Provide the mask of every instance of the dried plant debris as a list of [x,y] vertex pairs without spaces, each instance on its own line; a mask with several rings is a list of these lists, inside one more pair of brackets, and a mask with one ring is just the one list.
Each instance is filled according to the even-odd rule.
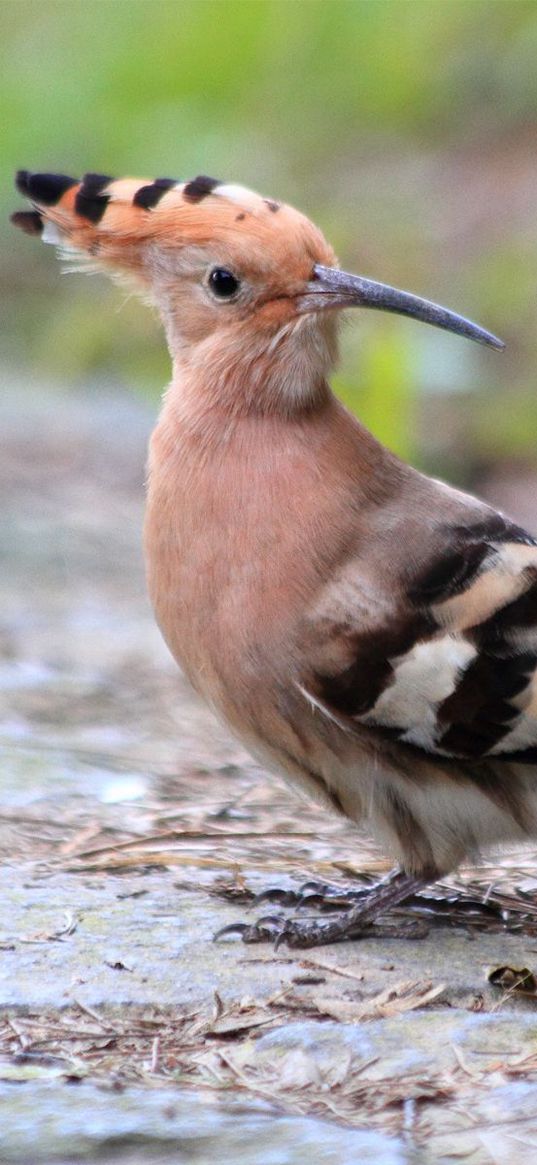
[[529,997],[537,998],[537,980],[533,972],[526,967],[517,969],[507,966],[500,966],[490,971],[487,977],[490,984],[510,993],[516,992]]
[[[328,1040],[322,1041],[323,1022],[316,1024],[317,1037],[299,1040],[290,1033],[299,1031],[294,1020],[300,1015],[330,1016],[333,1007],[343,1001],[319,994],[317,985],[302,1005],[290,986],[264,1003],[251,999],[228,1003],[216,995],[212,1008],[199,1010],[144,1008],[100,1012],[80,1004],[52,1013],[4,1014],[0,1019],[0,1080],[25,1082],[39,1077],[69,1080],[93,1079],[118,1088],[131,1083],[142,1083],[149,1087],[177,1084],[246,1092],[271,1101],[287,1111],[321,1115],[357,1126],[369,1125],[402,1132],[410,1101],[416,1102],[415,1134],[426,1141],[428,1118],[437,1104],[451,1100],[460,1126],[473,1089],[497,1082],[512,1075],[537,1080],[537,1056],[505,1053],[500,1063],[493,1047],[500,1042],[491,1028],[485,1036],[492,1046],[485,1056],[445,1043],[443,1056],[434,1067],[427,1063],[427,1053],[407,1057],[406,1067],[395,1061],[393,1053],[371,1054],[364,1042],[338,1039],[328,1027]],[[417,981],[397,984],[390,992],[377,993],[366,1000],[348,999],[355,1023],[366,1023],[379,1016],[398,1015],[404,1011],[435,1003],[442,988]],[[266,1042],[268,1030],[279,1040]]]
[[273,1000],[268,1001],[269,1005],[284,1006],[289,1009],[316,1017],[326,1017],[346,1023],[362,1023],[391,1016],[426,1006],[439,1000],[445,991],[445,984],[434,984],[430,981],[402,981],[371,996],[356,991],[351,995],[343,996],[327,989],[322,992],[316,991],[310,994],[298,993],[292,989],[280,994]]

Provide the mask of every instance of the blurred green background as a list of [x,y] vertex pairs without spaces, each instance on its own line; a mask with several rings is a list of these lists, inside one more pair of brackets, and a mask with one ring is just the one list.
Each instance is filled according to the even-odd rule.
[[99,278],[62,274],[51,250],[9,228],[8,213],[23,204],[11,185],[15,168],[187,178],[207,172],[294,203],[316,220],[334,244],[344,267],[436,299],[489,327],[509,343],[503,356],[398,317],[354,313],[344,333],[343,361],[335,383],[339,392],[381,439],[422,466],[469,485],[513,465],[537,465],[536,322],[537,250],[537,5],[534,0],[102,0],[2,0],[1,17],[0,121],[4,145],[0,188],[3,369],[22,371],[33,391],[45,391],[46,383],[113,385],[156,396],[170,376],[161,329],[147,308]]

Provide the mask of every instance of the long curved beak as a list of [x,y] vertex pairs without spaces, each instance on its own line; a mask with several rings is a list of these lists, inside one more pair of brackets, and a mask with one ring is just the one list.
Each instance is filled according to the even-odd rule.
[[498,350],[504,349],[505,345],[500,339],[471,321],[439,305],[388,285],[347,273],[336,268],[314,265],[313,278],[306,286],[305,292],[298,298],[297,305],[299,313],[303,313],[333,308],[347,308],[354,307],[373,308],[408,316],[465,337]]

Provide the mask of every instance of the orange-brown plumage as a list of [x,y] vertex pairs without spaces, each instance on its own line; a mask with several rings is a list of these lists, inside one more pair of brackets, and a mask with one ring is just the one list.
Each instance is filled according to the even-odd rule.
[[404,872],[344,921],[287,926],[285,936],[297,944],[332,940],[367,923],[374,914],[486,843],[537,834],[537,696],[537,545],[528,535],[477,500],[414,472],[382,447],[334,397],[326,379],[337,354],[337,308],[359,306],[397,310],[500,348],[496,338],[440,307],[338,270],[332,250],[314,225],[292,208],[205,177],[180,185],[167,180],[111,180],[92,174],[80,184],[66,178],[23,174],[18,185],[35,205],[27,229],[35,233],[37,214],[58,244],[85,255],[92,263],[137,279],[161,310],[173,362],[173,376],[151,444],[145,541],[150,593],[164,637],[196,688],[256,754],[332,807],[371,829],[401,862]]

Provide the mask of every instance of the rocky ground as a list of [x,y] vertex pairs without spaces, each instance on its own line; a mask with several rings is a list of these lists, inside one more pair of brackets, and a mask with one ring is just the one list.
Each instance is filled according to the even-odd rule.
[[293,1165],[307,1157],[324,1165],[459,1162],[499,1165],[537,1159],[537,920],[532,902],[537,885],[534,849],[502,856],[435,889],[426,903],[401,910],[383,930],[367,939],[305,952],[211,939],[224,924],[298,908],[254,903],[252,896],[273,886],[296,888],[306,881],[361,881],[387,870],[387,863],[368,841],[265,775],[193,696],[159,638],[145,595],[140,547],[145,447],[153,410],[128,396],[99,391],[34,393],[8,382],[2,403],[0,668],[3,762],[0,773],[0,1154],[1,1162],[213,1162]]

